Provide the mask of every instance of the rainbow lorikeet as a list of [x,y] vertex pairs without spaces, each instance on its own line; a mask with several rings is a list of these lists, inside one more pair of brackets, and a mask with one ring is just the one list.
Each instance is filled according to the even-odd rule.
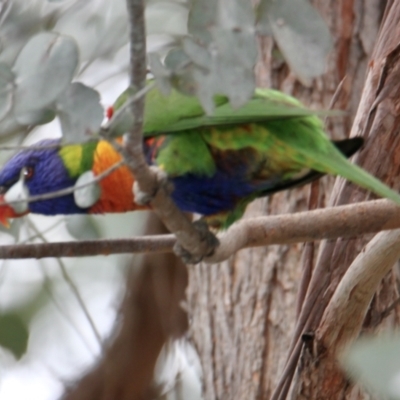
[[[242,216],[247,204],[254,199],[309,182],[326,173],[342,176],[376,193],[400,204],[400,196],[371,175],[347,160],[345,156],[351,156],[362,144],[362,139],[354,138],[332,143],[324,133],[321,120],[315,113],[305,108],[295,99],[278,91],[257,89],[252,100],[239,109],[232,109],[225,97],[216,97],[214,115],[205,115],[197,99],[174,92],[166,98],[155,87],[147,95],[144,126],[144,151],[148,161],[164,170],[173,186],[172,198],[183,211],[201,213],[210,224],[218,228],[225,228]],[[35,148],[21,151],[11,158],[0,172],[0,190],[2,200],[19,183],[30,196],[43,194],[74,186],[82,176],[90,171],[95,176],[106,170],[122,158],[107,141],[99,140],[81,144],[63,145],[57,141],[45,141],[37,144]],[[132,189],[134,178],[126,166],[121,166],[98,183],[98,196],[88,203],[83,204],[72,194],[30,202],[27,209],[6,205],[0,206],[0,220],[20,216],[30,212],[48,215],[65,214],[123,212],[146,208],[135,204]],[[121,124],[121,134],[128,128]]]

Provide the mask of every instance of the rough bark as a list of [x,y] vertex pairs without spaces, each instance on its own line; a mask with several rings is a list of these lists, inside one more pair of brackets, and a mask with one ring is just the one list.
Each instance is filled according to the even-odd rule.
[[[214,266],[200,265],[189,268],[188,304],[191,323],[190,328],[192,340],[199,352],[204,370],[204,391],[206,399],[270,399],[284,368],[296,322],[296,308],[299,313],[303,305],[296,298],[300,286],[300,301],[307,290],[313,262],[313,247],[308,247],[302,261],[302,245],[243,250],[226,262]],[[348,136],[360,99],[366,73],[386,3],[378,0],[322,0],[314,2],[329,24],[334,40],[334,49],[328,61],[327,72],[323,77],[316,79],[310,88],[302,87],[283,62],[274,58],[275,47],[271,38],[261,38],[260,43],[260,61],[256,68],[259,86],[278,88],[299,98],[312,107],[327,108],[340,82],[345,78],[333,107],[349,111],[346,118],[329,121],[328,126],[331,137],[339,138]],[[332,358],[325,364],[318,363],[319,357],[328,353],[321,342],[314,343],[310,334],[301,340],[302,329],[297,337],[302,356],[298,365],[302,366],[292,398],[352,398],[361,400],[365,396],[360,389],[347,385]],[[396,159],[394,129],[397,123],[394,104],[387,104],[383,110],[379,104],[372,120],[377,126],[367,134],[368,142],[358,161],[373,173],[398,189],[395,176],[400,160]],[[321,295],[313,300],[319,312],[314,324],[307,326],[313,332],[317,327],[323,311],[341,276],[367,239],[331,242],[323,244],[312,279]],[[308,202],[310,187],[276,195],[272,199],[255,202],[247,215],[274,214],[304,210],[310,205],[325,205],[330,195],[333,179],[324,178]],[[380,291],[372,305],[368,320],[377,315],[390,304],[396,294],[394,277],[390,275],[383,280]],[[340,204],[366,198],[366,193],[348,184],[351,192],[341,199]],[[367,114],[359,114],[353,133],[366,131],[359,127]],[[329,268],[321,281],[315,280],[317,268]],[[386,38],[387,46],[399,37],[392,28],[393,38]],[[290,384],[285,384],[283,394],[284,399]],[[369,77],[374,67],[373,62],[369,67]],[[393,131],[392,135],[385,135],[381,132]],[[305,302],[310,301],[309,292]],[[377,51],[373,59],[378,60]],[[302,279],[302,267],[305,272]],[[383,116],[376,120],[378,114]]]
[[[400,189],[398,149],[399,141],[398,131],[400,122],[399,103],[400,87],[399,83],[400,33],[398,22],[400,18],[400,2],[394,1],[388,5],[385,19],[369,64],[367,77],[360,105],[353,125],[352,136],[361,135],[368,139],[366,145],[357,157],[358,163],[397,190]],[[327,338],[328,327],[334,323],[333,319],[321,322],[321,318],[337,286],[352,261],[369,240],[370,236],[349,240],[325,241],[321,246],[314,274],[316,278],[310,285],[309,299],[314,296],[315,291],[319,292],[317,304],[308,315],[309,320],[305,329],[316,333],[315,341],[303,355],[302,364],[294,394],[295,398],[318,398],[323,389],[329,394],[325,398],[351,398],[355,389],[344,377],[337,365],[337,343],[328,343]],[[369,314],[364,322],[364,329],[370,330],[382,322],[380,317],[387,307],[399,297],[396,285],[396,276],[393,271],[384,278],[373,300]],[[331,201],[335,205],[368,199],[370,194],[342,181],[337,181]],[[397,307],[384,324],[380,324],[379,329],[390,326],[399,325],[400,313]],[[305,307],[310,303],[306,300]]]

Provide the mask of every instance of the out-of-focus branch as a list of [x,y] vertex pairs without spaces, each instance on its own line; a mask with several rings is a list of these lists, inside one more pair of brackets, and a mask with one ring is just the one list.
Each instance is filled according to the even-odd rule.
[[[353,237],[358,235],[400,228],[400,208],[388,200],[377,200],[367,202],[291,214],[246,219],[238,222],[227,231],[219,235],[220,245],[212,257],[208,257],[205,261],[209,263],[215,263],[223,261],[239,250],[244,248],[280,244],[288,244],[343,237]],[[59,257],[73,257],[127,253],[154,253],[171,252],[176,240],[173,235],[155,235],[128,239],[100,240],[38,244],[21,244],[0,246],[0,259]]]
[[62,400],[106,400],[110,399],[127,400],[145,400],[161,398],[160,389],[153,384],[154,368],[162,347],[167,340],[172,337],[179,337],[186,330],[187,324],[186,315],[180,305],[184,298],[187,277],[185,266],[171,254],[167,255],[150,254],[143,258],[141,265],[135,265],[127,282],[127,292],[121,307],[113,335],[104,345],[102,356],[96,365],[74,384],[69,384]]
[[[213,248],[201,235],[179,209],[175,205],[154,171],[148,167],[143,151],[143,140],[142,133],[144,109],[144,98],[141,96],[131,103],[131,108],[134,119],[134,123],[130,132],[126,137],[124,155],[126,161],[134,175],[140,191],[152,197],[151,206],[169,230],[175,234],[180,244],[192,255],[202,257],[212,252]],[[127,0],[130,30],[130,79],[131,87],[137,92],[144,89],[147,71],[146,64],[146,43],[144,13],[144,0]]]
[[340,282],[325,311],[317,335],[318,339],[334,354],[337,349],[341,350],[344,345],[349,345],[359,334],[366,314],[373,297],[382,280],[400,257],[400,229],[387,232],[381,232],[375,236],[359,254],[348,269]]

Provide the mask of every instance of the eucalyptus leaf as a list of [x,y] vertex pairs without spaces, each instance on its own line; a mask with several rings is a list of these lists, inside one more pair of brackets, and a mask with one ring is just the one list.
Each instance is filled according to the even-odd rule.
[[20,359],[26,352],[28,343],[29,335],[29,331],[27,326],[23,320],[16,314],[5,314],[0,316],[0,346],[7,349],[12,352],[17,359]]
[[171,89],[171,84],[168,78],[170,77],[170,73],[166,67],[162,64],[158,55],[154,53],[150,53],[148,56],[148,61],[152,72],[162,93],[166,96],[170,93]]
[[272,33],[278,46],[290,67],[296,74],[301,82],[305,85],[311,85],[311,79],[323,73],[326,65],[326,58],[332,46],[332,42],[328,27],[320,15],[308,0],[282,0],[278,1],[270,0],[262,0],[258,9],[258,14],[259,18],[258,23],[259,32],[265,34]]
[[28,112],[16,117],[16,121],[21,125],[40,125],[45,124],[50,122],[54,119],[56,115],[55,111],[54,111],[50,109],[44,108],[42,109]]
[[176,47],[171,49],[170,49],[166,56],[164,61],[165,65],[168,69],[172,70],[175,72],[177,70],[181,70],[186,66],[187,66],[190,61],[190,59],[182,48]]
[[212,42],[212,36],[209,28],[215,27],[218,16],[218,2],[214,0],[192,0],[191,6],[188,17],[188,27],[189,33],[195,37],[198,40],[204,44],[208,44]]
[[11,111],[10,113],[6,114],[4,118],[0,121],[0,137],[2,137],[2,139],[6,137],[12,136],[14,137],[18,134],[25,133],[26,135],[27,128],[19,123],[18,122],[15,116]]
[[200,100],[204,108],[208,114],[212,114],[214,110],[214,96],[218,94],[227,96],[234,108],[237,108],[245,104],[252,96],[255,89],[255,85],[253,69],[256,61],[256,49],[254,36],[246,33],[218,29],[213,32],[215,37],[214,42],[216,50],[211,53],[212,57],[208,73],[202,69],[198,68],[194,71],[193,75],[197,83],[197,92]]
[[342,364],[348,373],[352,377],[360,382],[369,390],[383,397],[387,397],[391,399],[400,399],[400,334],[394,335],[386,335],[376,338],[362,338],[345,351],[341,358]]
[[192,39],[189,36],[182,40],[183,45],[183,49],[187,56],[196,64],[200,67],[205,69],[207,72],[210,67],[212,62],[212,57],[205,47],[203,47],[198,44]]
[[[87,171],[80,176],[77,180],[75,184],[76,189],[74,191],[74,200],[77,206],[83,208],[88,208],[94,205],[99,199],[101,195],[101,190],[100,186],[97,182],[93,182],[95,177],[92,171]],[[84,187],[79,187],[84,185]]]
[[66,227],[70,234],[75,238],[79,240],[91,240],[100,238],[100,234],[97,227],[94,222],[93,217],[89,215],[77,214],[78,215],[73,215],[66,219]]
[[193,64],[191,60],[183,49],[184,48],[175,48],[177,47],[171,49],[167,54],[164,61],[165,65],[171,72],[171,83],[173,87],[184,94],[188,96],[195,96],[196,92],[197,85],[194,79],[193,74]]
[[176,1],[159,1],[151,4],[148,4],[145,10],[146,26],[147,35],[163,34],[176,36],[179,35],[185,35],[187,32],[187,27],[188,9],[185,3],[181,3]]
[[56,108],[60,121],[64,139],[68,142],[82,142],[90,138],[99,131],[104,115],[104,111],[100,103],[100,96],[98,92],[93,89],[86,86],[81,83],[76,82],[69,85],[66,91],[56,102]]
[[10,67],[5,64],[0,64],[0,120],[4,118],[7,113],[11,110],[12,104],[14,85],[14,75]]
[[115,53],[129,41],[129,28],[125,0],[96,0],[94,1],[81,1],[79,6],[72,7],[68,7],[58,19],[55,24],[54,29],[56,31],[74,38],[79,45],[81,60],[91,63],[98,58],[112,57]]
[[22,118],[26,114],[38,111],[48,106],[56,100],[66,90],[72,79],[78,63],[78,49],[76,43],[72,38],[49,32],[43,32],[33,37],[24,47],[18,57],[13,68],[16,85],[14,112],[18,118]]
[[240,107],[250,99],[255,90],[254,73],[254,67],[257,55],[257,51],[254,33],[254,13],[250,3],[234,0],[195,0],[189,13],[188,27],[192,38],[184,38],[183,43],[183,49],[194,64],[192,75],[197,94],[204,108],[208,114],[212,114],[214,107],[213,97],[218,94],[229,96],[230,103],[235,107]]

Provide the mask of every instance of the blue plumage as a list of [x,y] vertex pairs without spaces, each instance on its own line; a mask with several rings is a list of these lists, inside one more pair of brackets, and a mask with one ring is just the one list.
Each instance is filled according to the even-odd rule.
[[[46,140],[38,143],[36,146],[45,147],[49,148],[27,150],[19,152],[9,160],[0,172],[0,186],[9,187],[14,183],[18,181],[21,169],[27,167],[32,168],[33,174],[31,178],[26,180],[26,185],[31,196],[52,192],[70,187],[74,185],[77,180],[70,178],[59,154],[58,140]],[[86,209],[79,208],[75,205],[73,194],[69,194],[55,199],[42,200],[30,203],[29,208],[31,212],[48,215],[85,213]]]

